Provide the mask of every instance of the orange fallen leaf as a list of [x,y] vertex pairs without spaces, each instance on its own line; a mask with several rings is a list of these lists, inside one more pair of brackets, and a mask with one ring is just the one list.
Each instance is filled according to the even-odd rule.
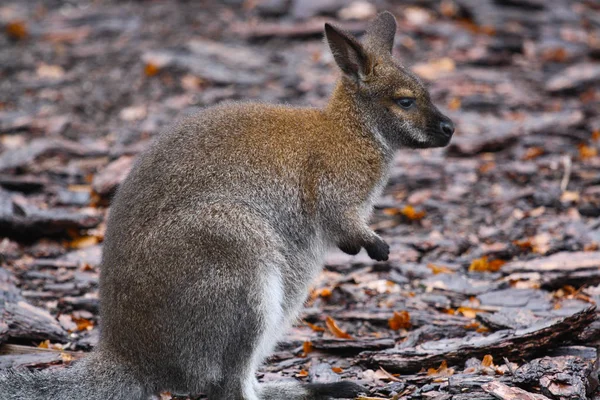
[[426,215],[425,211],[417,211],[410,205],[405,205],[399,212],[410,220],[420,220]]
[[299,373],[295,375],[298,377],[307,377],[309,374],[307,370],[303,369],[302,370],[298,372]]
[[48,340],[47,340],[40,342],[37,346],[37,348],[48,349],[50,348],[50,341]]
[[326,319],[326,325],[329,330],[334,336],[338,338],[349,339],[353,339],[353,337],[339,328],[336,323],[332,318],[328,316]]
[[563,62],[566,61],[568,55],[566,49],[559,47],[560,48],[548,49],[549,50],[543,52],[542,55],[542,59],[545,61],[559,62]]
[[388,320],[389,328],[395,331],[401,329],[408,329],[411,327],[410,318],[410,314],[406,311],[396,312],[395,310],[392,317]]
[[460,307],[455,311],[458,313],[468,318],[475,318],[478,312],[479,313],[484,311],[482,310],[469,307]]
[[486,162],[479,167],[479,172],[483,174],[484,174],[492,170],[496,167],[496,163],[494,162]]
[[324,332],[325,330],[324,328],[311,323],[306,321],[304,321],[306,325],[310,327],[313,331],[318,332]]
[[587,159],[595,157],[598,155],[598,151],[596,148],[588,146],[584,144],[580,144],[578,147],[580,159]]
[[429,368],[427,372],[428,377],[429,376],[449,376],[453,375],[454,371],[453,369],[449,368],[448,369],[447,363],[444,359],[438,369],[433,368]]
[[331,296],[332,294],[332,290],[328,288],[324,288],[319,291],[319,296],[325,298],[327,298]]
[[460,98],[456,97],[454,97],[449,101],[448,106],[449,109],[454,111],[460,109],[461,105],[461,101]]
[[94,323],[93,322],[89,320],[84,318],[80,318],[72,317],[73,322],[77,325],[77,330],[79,331],[90,330],[94,327]]
[[313,350],[312,345],[313,344],[309,341],[305,341],[303,344],[303,356],[305,357]]
[[63,352],[61,352],[60,355],[61,360],[65,363],[69,363],[73,361],[74,359],[74,358],[71,354]]
[[497,260],[499,259],[489,261],[486,255],[478,259],[473,260],[469,268],[469,272],[497,272],[506,262],[502,260]]
[[150,62],[144,66],[144,72],[146,76],[151,77],[156,75],[159,73],[160,69],[157,65]]
[[339,374],[343,372],[343,369],[339,367],[332,367],[332,369],[331,367],[332,371]]
[[73,240],[68,244],[70,248],[76,249],[80,249],[92,246],[98,244],[100,241],[98,237],[94,236],[81,236]]
[[593,141],[599,141],[600,139],[600,129],[597,129],[592,132],[592,136],[591,136]]
[[493,367],[493,356],[488,354],[489,355],[485,355],[482,361],[481,366],[484,367]]
[[442,273],[454,273],[455,271],[443,266],[439,266],[431,263],[426,266],[434,273],[432,274],[436,275]]
[[17,20],[10,22],[6,25],[5,30],[6,34],[12,39],[16,40],[20,40],[25,39],[28,35],[28,31],[27,26],[25,22],[21,20]]
[[528,148],[522,158],[524,160],[531,160],[536,158],[544,154],[544,149],[540,147],[530,147],[532,148]]
[[480,324],[478,322],[474,321],[464,326],[465,329],[470,329],[475,330],[479,328],[480,326]]
[[531,240],[527,239],[525,240],[516,240],[512,243],[523,250],[527,250],[530,251],[533,249],[534,245]]

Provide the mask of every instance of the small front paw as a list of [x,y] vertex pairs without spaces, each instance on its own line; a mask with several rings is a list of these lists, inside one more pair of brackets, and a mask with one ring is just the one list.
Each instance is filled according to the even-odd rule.
[[390,248],[388,244],[381,238],[377,237],[374,241],[366,245],[365,248],[370,258],[377,261],[387,261],[389,257]]
[[361,246],[355,243],[343,242],[338,245],[338,248],[345,253],[351,255],[355,255],[359,253],[361,249]]

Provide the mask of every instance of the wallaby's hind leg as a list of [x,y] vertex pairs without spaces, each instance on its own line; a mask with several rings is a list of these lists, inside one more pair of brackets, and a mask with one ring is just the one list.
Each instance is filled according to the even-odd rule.
[[[259,400],[255,375],[258,364],[271,352],[279,337],[285,320],[283,312],[283,284],[277,264],[285,262],[283,257],[276,263],[264,263],[259,269],[259,274],[262,278],[259,284],[248,295],[253,298],[252,309],[245,312],[238,310],[222,310],[222,312],[231,312],[231,317],[235,323],[235,332],[229,332],[227,346],[223,353],[220,381],[209,383],[208,394],[209,400]],[[249,329],[251,325],[256,328]]]

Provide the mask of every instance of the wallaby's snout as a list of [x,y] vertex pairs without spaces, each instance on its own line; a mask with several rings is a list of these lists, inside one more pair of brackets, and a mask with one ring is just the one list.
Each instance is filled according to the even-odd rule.
[[367,128],[373,135],[381,137],[391,148],[396,149],[403,147],[416,148],[442,147],[448,145],[455,130],[453,122],[438,110],[431,100],[428,90],[419,78],[391,55],[397,26],[394,16],[388,12],[384,12],[371,22],[362,40],[359,41],[347,32],[327,23],[325,29],[326,37],[336,62],[344,74],[343,78],[349,97],[352,97],[360,116]]

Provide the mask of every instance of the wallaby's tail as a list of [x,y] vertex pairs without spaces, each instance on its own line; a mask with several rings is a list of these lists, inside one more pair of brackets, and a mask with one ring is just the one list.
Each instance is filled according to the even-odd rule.
[[56,368],[37,372],[21,371],[10,371],[0,373],[0,399],[5,400],[134,400],[146,400],[149,396],[142,383],[136,379],[128,369],[104,359],[99,353],[95,353],[67,368]]
[[317,400],[340,399],[353,399],[366,392],[365,388],[355,383],[348,381],[330,383],[318,383],[304,384],[297,382],[283,382],[267,383],[259,385],[259,396],[260,400]]

